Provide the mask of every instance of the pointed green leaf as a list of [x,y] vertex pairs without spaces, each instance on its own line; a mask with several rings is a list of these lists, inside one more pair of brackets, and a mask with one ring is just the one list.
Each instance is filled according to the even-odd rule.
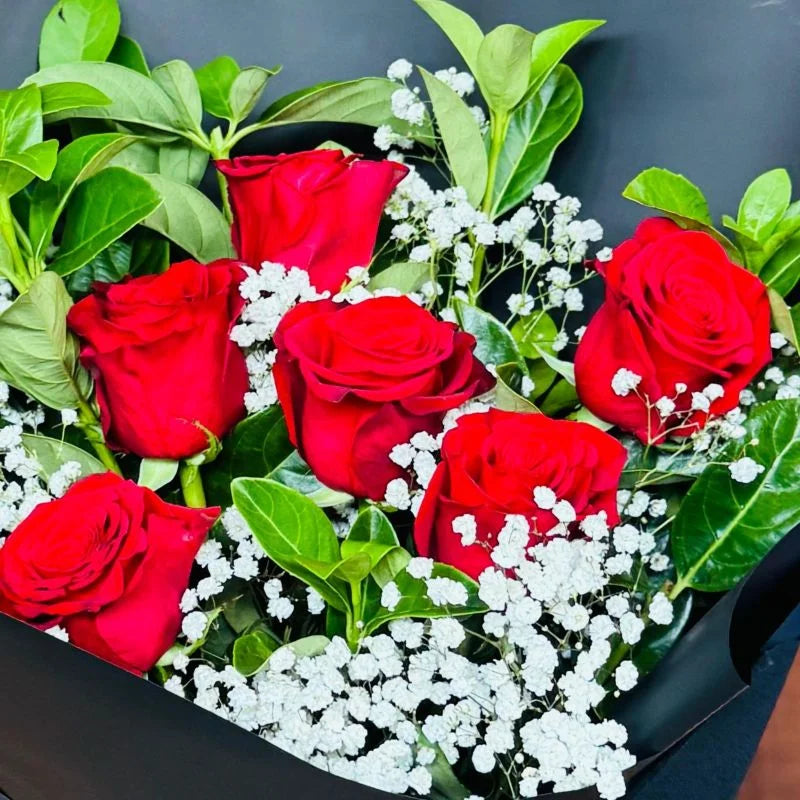
[[180,462],[175,460],[167,459],[143,458],[140,464],[140,469],[137,483],[154,491],[158,490],[165,486],[173,480],[177,474]]
[[507,112],[515,108],[526,93],[529,83],[531,64],[531,53],[534,42],[534,35],[520,26],[505,23],[487,33],[480,45],[477,57],[477,78],[484,96],[490,108],[495,111]]
[[229,104],[234,121],[242,121],[250,114],[261,96],[270,78],[280,72],[280,67],[269,69],[256,66],[244,68],[236,77],[231,86],[229,94]]
[[470,15],[453,5],[442,0],[415,0],[418,6],[429,15],[451,41],[461,55],[468,68],[473,74],[477,73],[478,50],[483,39],[483,34],[479,26]]
[[455,309],[464,330],[474,336],[476,340],[475,356],[484,364],[499,365],[515,363],[524,368],[524,362],[513,337],[506,327],[490,314],[485,311],[460,300],[455,300]]
[[21,190],[37,177],[43,180],[49,179],[56,164],[58,145],[58,140],[48,140],[31,146],[23,152],[18,154],[6,154],[0,158],[0,192],[8,197],[12,196]]
[[257,630],[239,637],[234,643],[232,654],[232,662],[235,669],[244,676],[250,676],[255,674],[265,667],[268,660],[276,649],[275,641],[263,631]]
[[391,265],[385,269],[371,276],[368,287],[372,291],[379,289],[394,288],[406,294],[416,291],[423,285],[432,278],[431,273],[432,268],[430,264],[417,262],[399,262]]
[[137,41],[124,35],[119,35],[106,61],[123,66],[138,72],[146,76],[150,76],[150,71],[146,59],[141,47]]
[[42,105],[41,94],[37,87],[26,86],[20,89],[8,90],[0,90],[0,156],[22,153],[32,146],[41,143],[43,138]]
[[203,108],[198,83],[192,68],[183,60],[173,60],[151,70],[151,76],[154,82],[160,86],[178,110],[182,124],[188,130],[202,131],[201,127]]
[[544,351],[550,355],[554,354],[553,345],[558,334],[558,328],[550,315],[544,311],[535,311],[528,316],[520,319],[511,327],[511,333],[521,354],[527,359],[537,359],[542,358],[541,352]]
[[800,280],[800,236],[796,236],[784,244],[764,266],[760,273],[760,278],[770,287],[783,296],[788,295]]
[[41,87],[42,112],[45,124],[51,122],[53,116],[65,111],[96,106],[110,105],[111,99],[93,87],[83,83],[67,82],[64,83],[56,83]]
[[345,503],[352,499],[349,494],[328,488],[318,480],[309,466],[295,450],[284,461],[269,473],[269,477],[283,485],[291,488],[308,498],[316,505],[321,508],[331,507]]
[[39,63],[42,68],[64,63],[80,61],[104,61],[113,48],[120,27],[120,13],[117,0],[58,0],[45,19],[42,28],[39,49]]
[[737,220],[737,227],[748,237],[759,243],[765,242],[774,231],[791,203],[791,181],[786,169],[774,169],[759,176],[749,185],[740,203]]
[[101,462],[88,452],[68,442],[38,434],[22,433],[22,445],[28,454],[36,459],[40,468],[39,474],[45,481],[68,462],[77,462],[81,468],[81,478],[93,474],[100,474],[108,471]]
[[800,338],[795,324],[795,320],[790,309],[780,294],[772,288],[768,286],[768,298],[770,305],[772,323],[772,327],[783,335],[792,345],[796,350],[800,350]]
[[382,511],[373,505],[369,505],[361,511],[345,539],[341,544],[341,552],[343,559],[361,553],[366,554],[369,559],[370,569],[374,567],[392,550],[400,547],[400,543],[390,521]]
[[512,363],[498,366],[496,370],[498,379],[495,389],[495,399],[494,404],[498,409],[525,413],[541,413],[536,405],[526,398],[522,393],[520,384],[522,376],[518,363]]
[[203,105],[206,111],[219,118],[226,119],[231,119],[234,115],[230,105],[230,95],[233,84],[240,71],[240,67],[232,57],[225,55],[216,58],[196,70],[195,74],[201,93]]

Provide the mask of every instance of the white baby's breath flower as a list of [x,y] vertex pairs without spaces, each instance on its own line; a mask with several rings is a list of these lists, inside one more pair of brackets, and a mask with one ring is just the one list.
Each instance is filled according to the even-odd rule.
[[412,73],[413,67],[411,62],[404,58],[399,58],[392,62],[387,69],[387,77],[391,80],[398,81],[402,81],[410,77]]
[[731,475],[734,480],[740,483],[750,483],[755,480],[758,476],[765,471],[765,467],[749,457],[743,457],[729,464],[729,470]]
[[641,376],[625,368],[619,368],[612,379],[611,386],[615,394],[621,397],[625,397],[637,388],[642,379]]

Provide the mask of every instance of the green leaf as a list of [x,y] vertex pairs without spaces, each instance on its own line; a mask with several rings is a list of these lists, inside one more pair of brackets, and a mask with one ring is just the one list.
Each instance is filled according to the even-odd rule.
[[626,488],[639,484],[646,486],[688,482],[695,480],[702,473],[707,461],[692,449],[674,452],[661,448],[645,447],[638,440],[626,437],[621,441],[628,453],[628,458],[622,474],[620,485]]
[[66,111],[110,104],[111,100],[103,93],[91,86],[83,83],[69,82],[63,82],[41,87],[41,94],[42,112],[45,124],[51,122],[53,116]]
[[552,355],[553,353],[552,346],[558,334],[558,328],[550,315],[544,311],[536,311],[528,316],[520,319],[511,327],[511,333],[519,351],[525,358],[534,359],[540,359],[542,351]]
[[137,141],[137,137],[114,133],[84,136],[70,143],[59,153],[55,168],[49,181],[37,184],[32,194],[29,229],[34,255],[38,259],[43,259],[52,239],[57,221],[73,192],[80,183],[98,173],[120,152]]
[[[744,454],[754,459],[765,470],[750,483],[736,482],[725,464],[710,464],[686,495],[672,526],[671,539],[673,557],[679,576],[679,584],[705,591],[726,591],[733,587],[789,530],[800,522],[800,504],[796,503],[798,487],[797,477],[800,470],[800,400],[777,400],[765,403],[754,410],[745,424],[747,431],[744,441],[758,440],[745,448]],[[721,460],[738,456],[741,446],[734,442]]]
[[120,167],[108,167],[79,185],[68,202],[65,227],[58,252],[51,268],[60,275],[68,275],[87,263],[110,244],[147,217],[162,203],[161,198],[145,179]]
[[497,217],[527,200],[535,186],[544,180],[556,149],[572,131],[580,118],[583,106],[582,88],[573,71],[565,65],[559,65],[536,93],[512,114],[502,151],[498,162],[494,193],[492,217]]
[[233,119],[238,122],[244,120],[252,111],[262,94],[270,78],[280,72],[280,67],[269,69],[253,66],[244,69],[237,75],[232,84],[229,95],[229,104]]
[[656,625],[651,622],[645,629],[638,643],[634,646],[631,657],[641,676],[648,674],[666,654],[678,639],[687,624],[692,607],[692,596],[691,592],[685,592],[676,599],[673,605],[673,621],[668,625]]
[[652,167],[640,173],[630,182],[623,192],[623,197],[645,206],[658,210],[686,229],[702,231],[711,235],[726,248],[729,254],[734,256],[739,254],[734,244],[714,227],[705,197],[699,188],[682,175],[660,168]]
[[201,127],[203,108],[198,83],[192,68],[183,60],[172,60],[152,70],[151,75],[154,82],[159,85],[178,110],[181,122],[185,129],[203,132]]
[[165,486],[173,480],[177,474],[180,462],[175,460],[167,459],[143,458],[140,464],[139,476],[137,481],[138,485],[146,487],[154,491],[158,490]]
[[[166,178],[195,187],[200,183],[205,174],[209,159],[209,152],[186,141],[181,140],[176,142],[162,145],[157,151],[157,172]],[[155,169],[142,170],[151,173],[156,171]]]
[[368,577],[372,566],[370,555],[368,552],[360,552],[346,558],[341,561],[337,566],[333,574],[337,577],[351,584],[359,584]]
[[67,442],[38,434],[22,433],[22,444],[28,455],[34,457],[38,463],[40,468],[39,474],[45,481],[62,467],[66,462],[77,462],[81,468],[80,476],[85,477],[89,475],[105,473],[107,470],[99,460],[84,450]]
[[142,176],[164,201],[142,221],[144,225],[162,234],[174,242],[200,262],[207,263],[220,258],[235,257],[231,242],[229,225],[217,207],[203,194],[193,187],[156,174]]
[[25,85],[34,84],[41,87],[56,83],[73,82],[89,84],[110,99],[111,103],[93,107],[67,109],[51,116],[50,123],[72,118],[108,119],[140,126],[175,135],[179,135],[185,132],[180,113],[170,98],[157,83],[133,69],[111,63],[77,62],[49,67],[26,79]]
[[495,400],[494,405],[501,410],[514,411],[524,413],[541,413],[536,405],[523,395],[520,385],[522,375],[518,363],[504,364],[497,367],[497,383],[495,389]]
[[737,228],[754,241],[761,243],[768,239],[789,207],[791,200],[791,181],[786,169],[774,169],[759,176],[748,187],[740,203],[737,220]]
[[202,471],[209,500],[214,504],[224,506],[230,505],[231,500],[230,485],[235,477],[266,477],[295,451],[289,439],[283,414],[279,404],[242,419],[224,441],[221,455]]
[[541,31],[537,34],[533,43],[531,58],[530,84],[527,96],[531,96],[538,91],[567,52],[592,31],[605,24],[605,20],[574,20]]
[[42,142],[43,128],[41,113],[41,92],[35,87],[27,86],[20,89],[0,91],[0,155],[19,154],[31,147]]
[[416,4],[428,14],[446,35],[459,52],[468,68],[473,74],[477,74],[478,52],[483,38],[483,34],[479,26],[471,16],[455,6],[441,0],[415,0]]
[[467,600],[465,605],[447,605],[437,606],[428,598],[426,584],[424,580],[414,578],[404,569],[393,578],[400,593],[400,599],[394,609],[390,610],[380,605],[381,588],[374,582],[368,582],[363,619],[364,623],[363,636],[367,636],[383,625],[393,620],[407,617],[426,618],[467,616],[485,612],[487,608],[478,597],[478,585],[470,578],[453,567],[438,563],[433,566],[432,578],[446,578],[458,582],[467,590]]
[[428,144],[433,144],[433,134],[431,122],[427,115],[421,126],[411,126],[393,116],[391,108],[391,96],[399,88],[396,82],[383,78],[362,78],[343,82],[325,83],[297,91],[278,100],[267,108],[259,119],[257,127],[267,127],[302,122],[341,122],[362,124],[377,127],[387,123],[395,130]]
[[120,13],[117,0],[59,0],[48,14],[43,23],[39,47],[39,65],[43,68],[64,63],[80,61],[104,61],[113,48],[120,27]]
[[346,584],[334,578],[323,579],[299,562],[299,558],[310,559],[329,564],[336,564],[340,561],[339,544],[331,523],[322,511],[311,501],[297,492],[269,479],[238,478],[233,481],[232,492],[234,503],[248,524],[254,536],[271,559],[283,569],[318,591],[328,604],[341,611],[348,611],[349,599]]
[[311,635],[288,643],[281,648],[278,648],[275,652],[287,648],[291,650],[297,658],[312,657],[322,654],[330,643],[330,639],[323,635]]
[[768,288],[767,292],[770,306],[772,323],[773,328],[785,336],[796,350],[800,350],[800,339],[792,312],[779,293],[772,288]]
[[524,368],[524,362],[518,350],[516,342],[507,328],[489,313],[458,299],[455,302],[455,309],[463,329],[474,336],[476,340],[475,356],[484,364],[489,364],[497,366],[515,362]]
[[87,264],[68,276],[66,282],[68,289],[73,296],[87,294],[95,282],[114,283],[119,281],[130,272],[133,247],[130,243],[122,240],[113,242],[96,256]]
[[231,56],[221,55],[194,71],[199,86],[204,108],[211,114],[219,118],[232,119],[234,115],[230,105],[230,95],[233,84],[240,71],[238,63]]
[[522,99],[528,89],[531,65],[531,56],[535,35],[518,25],[504,24],[490,31],[484,38],[478,50],[476,79],[489,106],[493,111],[508,112],[515,108]]
[[569,418],[577,421],[587,423],[603,431],[606,431],[613,427],[613,424],[602,420],[590,411],[584,406],[580,406],[576,412]]
[[137,41],[124,35],[119,35],[106,61],[123,66],[138,72],[143,75],[150,76],[150,71],[146,59],[141,47]]
[[323,484],[318,480],[309,466],[295,450],[284,461],[269,473],[269,477],[285,486],[293,489],[308,498],[320,508],[332,507],[347,502],[352,499],[350,495],[331,489]]
[[133,238],[133,245],[129,272],[134,276],[148,274],[159,274],[165,272],[170,266],[170,249],[169,242],[162,237],[145,228],[140,228],[135,231]]
[[575,369],[573,363],[559,359],[551,354],[551,350],[541,346],[530,340],[529,341],[534,349],[545,362],[551,368],[565,380],[570,385],[574,387],[576,382],[575,377]]
[[548,416],[554,416],[568,409],[572,409],[577,405],[579,400],[574,385],[565,378],[556,382],[548,392],[544,398],[537,400],[542,413]]
[[766,262],[759,275],[766,285],[772,288],[782,296],[788,295],[800,280],[800,235],[790,239]]
[[6,154],[0,158],[0,193],[9,198],[20,191],[36,177],[44,180],[48,180],[56,164],[58,145],[57,140],[49,140],[31,146],[21,154]]
[[233,644],[232,662],[235,669],[244,676],[250,676],[255,674],[265,667],[268,660],[276,649],[274,640],[263,631],[257,630],[238,638]]
[[401,546],[391,522],[384,513],[374,505],[368,505],[361,511],[345,539],[341,544],[341,554],[343,558],[348,558],[357,554],[366,554],[369,559],[368,573],[373,568],[392,550]]
[[66,330],[66,315],[72,302],[61,279],[53,272],[45,272],[37,277],[26,294],[19,296],[0,316],[0,377],[11,385],[43,404],[58,410],[78,407],[78,391],[85,396],[90,388],[90,377],[78,364],[78,345],[76,339]]
[[466,190],[469,201],[475,206],[479,204],[486,188],[488,172],[488,160],[482,134],[478,123],[465,102],[451,88],[421,67],[419,68],[431,100],[435,117],[443,142],[455,185],[461,186]]
[[391,265],[378,273],[371,276],[368,287],[372,291],[380,289],[393,288],[406,294],[416,291],[427,282],[431,280],[431,267],[430,263],[412,262],[400,262]]

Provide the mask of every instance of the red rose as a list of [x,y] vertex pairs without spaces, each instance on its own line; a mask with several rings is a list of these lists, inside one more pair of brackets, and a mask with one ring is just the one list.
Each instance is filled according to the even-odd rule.
[[[612,260],[598,266],[606,281],[606,300],[591,321],[577,349],[575,364],[578,395],[586,407],[599,417],[633,433],[645,442],[657,442],[668,432],[685,436],[703,427],[709,416],[704,410],[692,411],[692,393],[702,392],[709,384],[717,384],[725,392],[717,398],[712,391],[709,414],[721,414],[737,406],[739,393],[770,360],[770,309],[765,286],[758,278],[730,261],[722,248],[709,234],[684,230],[667,219],[653,218],[640,223],[634,237],[615,248]],[[642,378],[637,388],[622,396],[612,388],[612,378],[624,367]],[[665,396],[675,403],[675,413],[661,414],[653,405]],[[678,392],[675,384],[686,384],[686,390]]]
[[475,337],[458,330],[454,324],[440,321],[406,297],[380,297],[349,306],[326,300],[300,304],[283,317],[274,337],[277,355],[273,373],[281,406],[286,416],[290,437],[319,479],[328,486],[362,497],[383,499],[388,482],[405,474],[388,456],[393,447],[420,431],[438,432],[445,412],[490,389],[494,380],[474,356]]
[[163,274],[131,279],[118,284],[95,283],[93,294],[71,307],[67,323],[82,338],[81,360],[94,376],[104,432],[110,445],[142,457],[176,459],[192,456],[208,447],[206,428],[219,438],[245,415],[244,396],[249,384],[244,354],[228,335],[244,303],[237,289],[245,273],[237,263],[223,259],[206,266],[190,261],[174,264]]
[[[625,448],[611,436],[586,423],[552,419],[540,414],[519,413],[492,409],[485,413],[468,414],[459,418],[456,426],[445,435],[440,462],[428,486],[415,523],[414,536],[418,552],[455,567],[475,578],[492,563],[490,552],[508,514],[525,515],[531,527],[530,545],[543,541],[558,522],[552,511],[540,508],[534,501],[533,490],[537,487],[550,487],[558,500],[567,500],[576,511],[576,521],[569,526],[572,530],[583,517],[604,511],[609,525],[617,524],[616,494],[620,477],[627,455]],[[453,527],[453,520],[463,515],[473,515],[477,524],[477,543],[465,546]]]
[[180,598],[186,589],[193,560],[206,535],[219,514],[219,508],[191,509],[165,503],[152,491],[110,473],[90,476],[73,485],[62,498],[38,506],[16,527],[0,550],[0,611],[43,629],[56,625],[64,626],[74,644],[128,670],[146,673],[173,643],[181,623]]
[[227,178],[234,215],[233,240],[240,258],[255,268],[267,260],[307,270],[312,284],[319,290],[337,291],[345,280],[347,271],[354,266],[368,266],[371,259],[382,211],[391,193],[409,169],[393,161],[369,161],[345,155],[339,150],[321,149],[279,156],[247,156],[217,163],[217,167]]

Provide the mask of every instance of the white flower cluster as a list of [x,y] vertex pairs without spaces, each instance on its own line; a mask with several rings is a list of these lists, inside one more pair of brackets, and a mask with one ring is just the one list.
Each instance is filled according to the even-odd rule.
[[245,396],[245,402],[248,412],[254,413],[274,405],[278,401],[272,371],[276,354],[272,342],[272,338],[282,317],[293,307],[300,302],[316,300],[329,296],[328,292],[320,293],[310,284],[308,272],[295,267],[289,268],[276,263],[264,262],[259,270],[246,266],[247,276],[240,285],[240,293],[246,302],[239,322],[231,331],[231,339],[246,351],[246,361],[250,382],[250,390]]

